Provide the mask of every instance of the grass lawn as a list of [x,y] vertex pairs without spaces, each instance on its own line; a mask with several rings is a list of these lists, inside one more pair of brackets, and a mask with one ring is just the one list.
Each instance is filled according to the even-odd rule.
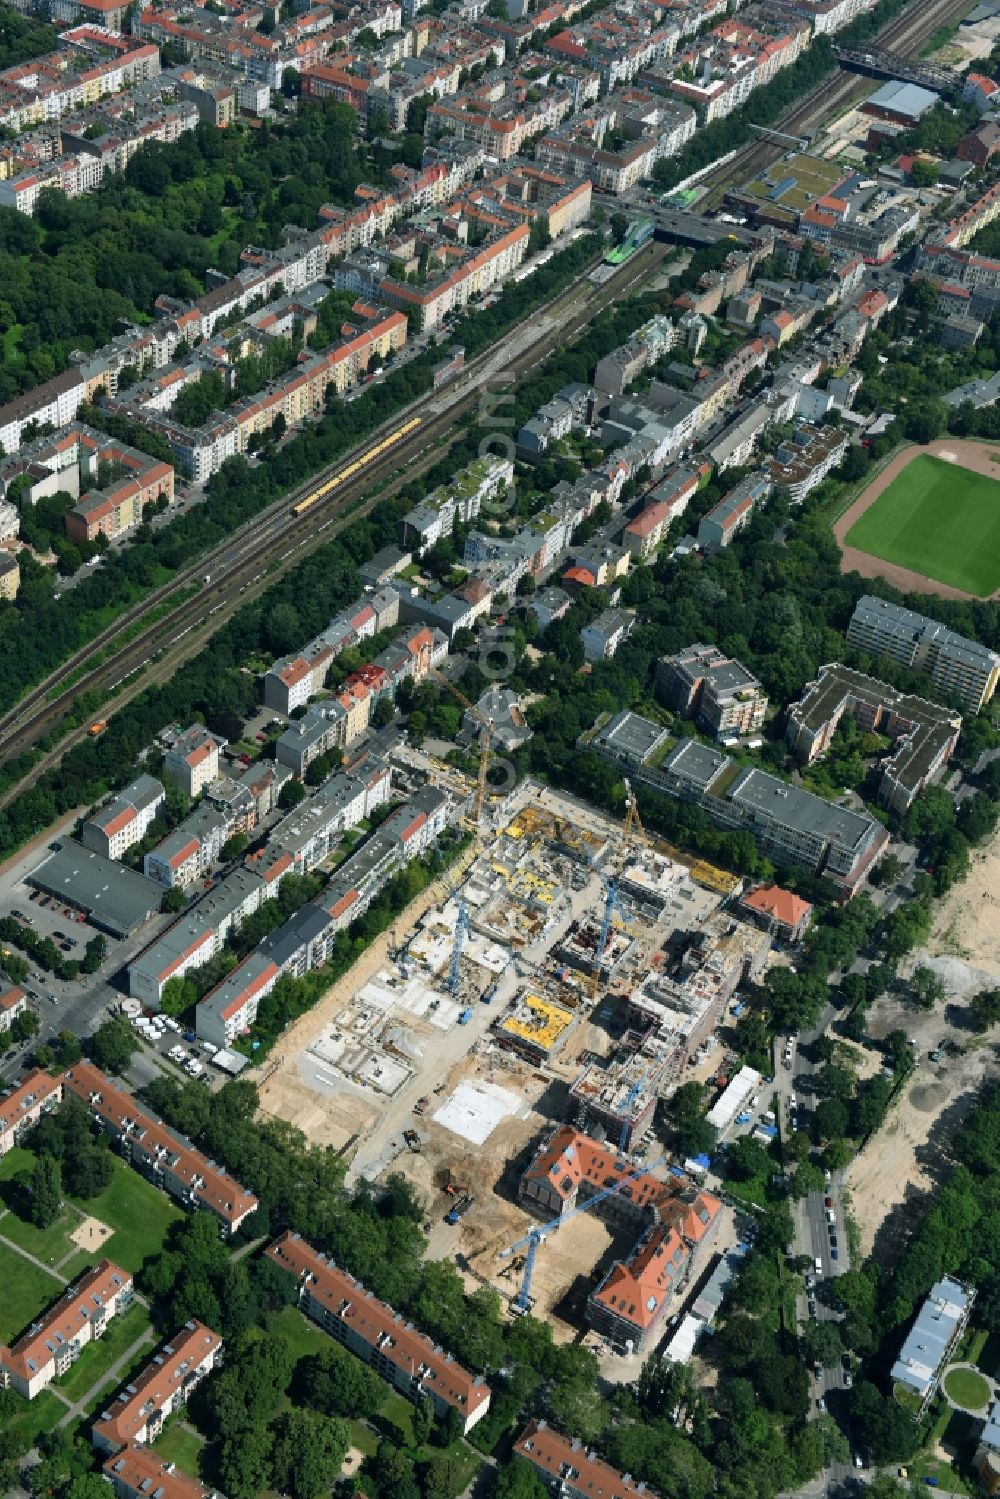
[[200,1455],[205,1444],[203,1437],[191,1428],[182,1424],[183,1414],[179,1413],[169,1420],[163,1431],[153,1444],[153,1449],[168,1461],[174,1462],[181,1471],[195,1478],[200,1477]]
[[979,1410],[988,1403],[990,1390],[988,1383],[978,1372],[970,1369],[956,1368],[946,1373],[944,1381],[945,1389],[949,1397],[959,1405],[969,1410]]
[[64,1207],[53,1224],[45,1229],[41,1229],[11,1213],[7,1213],[0,1221],[0,1234],[20,1246],[50,1267],[56,1266],[73,1253],[75,1247],[69,1234],[79,1226],[80,1219],[71,1209]]
[[170,1226],[185,1216],[167,1196],[119,1158],[113,1157],[114,1175],[108,1189],[91,1200],[72,1199],[82,1210],[112,1227],[116,1231],[102,1248],[101,1254],[133,1272],[139,1270],[146,1259],[159,1254]]
[[15,1146],[0,1159],[0,1183],[11,1180],[25,1170],[33,1167],[35,1163],[35,1156],[31,1151],[19,1146]]
[[268,1319],[267,1328],[268,1333],[281,1335],[291,1346],[296,1361],[304,1357],[315,1354],[330,1346],[332,1339],[324,1332],[310,1323],[296,1307],[287,1306],[278,1313],[272,1313]]
[[920,455],[907,465],[847,533],[846,544],[890,563],[905,566],[929,578],[985,598],[1000,587],[1000,477],[993,479],[927,455]]
[[[143,1306],[135,1302],[124,1315],[113,1319],[103,1337],[87,1345],[69,1371],[55,1382],[57,1388],[72,1402],[86,1395],[93,1385],[121,1356],[125,1351],[150,1325],[148,1314]],[[106,1393],[109,1399],[115,1391],[109,1386]],[[150,1344],[148,1355],[153,1351]]]
[[378,1436],[369,1426],[359,1420],[350,1419],[345,1422],[348,1433],[349,1445],[363,1452],[367,1456],[374,1456],[378,1446]]
[[18,1400],[18,1409],[14,1415],[4,1420],[4,1432],[14,1436],[23,1433],[31,1446],[41,1433],[53,1430],[65,1412],[64,1404],[49,1390],[44,1390],[32,1401]]
[[399,1430],[404,1445],[410,1448],[413,1444],[413,1429],[412,1422],[413,1406],[403,1395],[391,1391],[379,1407],[378,1415]]
[[949,1462],[939,1459],[928,1453],[921,1453],[911,1462],[907,1464],[908,1477],[920,1483],[927,1478],[936,1478],[937,1484],[931,1486],[948,1493],[967,1495],[973,1492]]
[[26,1329],[37,1314],[59,1297],[63,1288],[61,1282],[36,1266],[5,1244],[0,1243],[0,1285],[4,1289],[0,1299],[0,1341],[9,1342]]

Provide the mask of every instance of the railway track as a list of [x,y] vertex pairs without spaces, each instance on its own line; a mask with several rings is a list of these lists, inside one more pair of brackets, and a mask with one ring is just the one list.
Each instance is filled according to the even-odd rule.
[[[917,1],[891,20],[872,39],[872,44],[904,55],[916,53],[939,28],[959,20],[970,8],[971,0],[937,0],[936,4],[924,0]],[[853,94],[861,94],[868,86],[868,82],[855,74],[838,70],[793,104],[774,123],[773,128],[788,134],[807,134],[825,116],[845,107]],[[714,201],[726,186],[761,166],[768,165],[785,153],[785,148],[762,138],[749,142],[713,174],[708,174],[704,180],[714,187],[710,199]]]
[[[144,670],[153,657],[170,650],[174,664],[188,657],[236,607],[316,546],[329,539],[326,532],[364,514],[384,497],[381,489],[365,501],[364,494],[402,466],[414,464],[474,406],[479,396],[474,383],[498,353],[495,348],[478,357],[457,383],[455,399],[446,392],[424,398],[409,413],[422,418],[417,433],[297,518],[293,507],[391,433],[404,413],[373,433],[358,449],[344,455],[120,616],[0,718],[0,764],[24,752],[61,723],[74,696],[90,690],[119,694],[104,706],[110,713],[149,680]],[[657,261],[657,247],[649,246],[628,262],[617,275],[591,293],[585,272],[546,309],[547,330],[509,363],[512,374],[524,374],[584,327],[597,311],[634,286]],[[966,13],[970,0],[919,0],[885,25],[873,40],[880,46],[904,53],[919,49],[937,29]],[[843,107],[863,84],[855,76],[838,71],[796,102],[775,125],[789,134],[812,130],[819,119]],[[715,192],[783,152],[764,138],[749,142],[707,179]],[[28,785],[85,733],[75,729],[31,771]],[[138,623],[176,598],[178,607],[127,640]],[[203,591],[187,599],[181,597],[208,575],[214,603],[206,611]],[[88,663],[118,646],[114,659],[88,668]],[[516,329],[498,348],[516,342]],[[0,808],[12,797],[13,791],[0,799]]]
[[[124,611],[114,622],[79,649],[47,677],[29,690],[15,706],[0,716],[0,762],[8,760],[46,732],[40,720],[52,721],[64,714],[71,698],[93,685],[90,672],[81,676],[81,668],[119,643],[125,649],[128,636],[138,622],[176,598],[179,610],[190,611],[180,597],[194,586],[216,588],[237,569],[245,570],[247,559],[255,560],[298,525],[314,527],[321,508],[315,506],[301,519],[293,516],[294,506],[378,444],[403,422],[404,412],[376,429],[362,444],[344,454],[181,571],[175,577]],[[416,441],[399,443],[382,461],[366,466],[363,477],[365,485],[375,482],[421,451],[432,424],[438,436],[447,417],[453,421],[473,404],[473,396],[462,397],[463,390],[498,356],[496,347],[477,357],[452,388],[424,397],[411,411],[422,418]],[[632,283],[635,260],[589,298],[586,273],[565,289],[546,311],[538,342],[545,342],[544,323],[572,313],[584,296],[596,311],[612,299],[607,293]],[[358,485],[340,486],[335,497],[339,508],[358,493]],[[170,623],[162,619],[136,639],[145,640],[166,633]],[[497,348],[516,341],[517,328]]]
[[[113,695],[102,706],[102,715],[111,714],[139,690],[172,674],[182,662],[196,653],[233,612],[352,521],[363,517],[392,491],[438,461],[444,450],[441,439],[457,435],[457,422],[478,404],[481,387],[474,374],[467,388],[459,387],[458,397],[424,418],[412,436],[394,446],[383,458],[297,516],[294,507],[353,460],[349,454],[293,494],[185,573],[158,598],[179,592],[209,567],[212,604],[207,610],[205,592],[180,601],[167,619],[161,618],[120,647],[114,657],[77,676],[79,666],[70,663],[58,673],[75,679],[55,698],[52,679],[33,690],[27,717],[22,703],[0,726],[0,762],[14,758],[60,725],[74,696],[91,690]],[[599,311],[628,292],[663,260],[664,247],[653,243],[638,253],[617,275],[599,287],[578,281],[555,301],[547,312],[548,326],[505,366],[513,380],[524,377],[558,348],[581,332]],[[87,736],[82,725],[63,736],[16,785],[0,797],[0,809],[31,785],[74,744]],[[497,362],[502,345],[485,355],[478,379]],[[115,635],[120,638],[136,620],[132,610]],[[443,400],[443,392],[417,406],[413,414]],[[106,651],[109,631],[104,634],[91,649]],[[150,595],[142,612],[157,607],[157,595]],[[387,491],[386,482],[398,470],[404,470]],[[564,315],[553,323],[556,307]]]

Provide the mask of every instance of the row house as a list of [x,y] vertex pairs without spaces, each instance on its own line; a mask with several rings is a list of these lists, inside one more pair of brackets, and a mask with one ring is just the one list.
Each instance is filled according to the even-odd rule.
[[198,1038],[221,1048],[228,1047],[236,1037],[249,1030],[255,1021],[261,1000],[271,991],[280,976],[280,970],[272,960],[255,952],[249,955],[222,981],[206,994],[197,1006],[195,1027]]
[[207,892],[158,938],[131,961],[127,970],[130,995],[151,1008],[158,1009],[166,986],[172,979],[182,978],[187,972],[203,966],[221,950],[230,934],[236,932],[269,894],[267,883],[256,870],[241,867],[232,871]]
[[66,1091],[80,1098],[96,1121],[111,1135],[131,1164],[186,1207],[213,1212],[226,1235],[232,1235],[257,1210],[258,1202],[255,1196],[144,1109],[129,1092],[117,1086],[89,1062],[81,1061],[62,1075]]
[[411,1400],[429,1399],[438,1419],[458,1411],[464,1436],[488,1413],[492,1391],[481,1377],[470,1373],[430,1339],[298,1235],[287,1232],[265,1251],[267,1258],[294,1281],[299,1307],[308,1317],[388,1381],[390,1385]]
[[191,1394],[221,1358],[223,1339],[199,1321],[187,1321],[170,1342],[163,1345],[148,1365],[121,1390],[109,1407],[104,1410],[92,1428],[92,1443],[101,1455],[115,1453],[132,1444],[150,1445],[156,1440],[169,1416],[186,1404]]
[[299,875],[308,874],[336,849],[345,831],[357,826],[392,797],[391,772],[385,765],[377,762],[349,771],[339,771],[311,796],[290,811],[274,829],[264,849],[249,859],[248,864],[270,883],[288,873]]
[[153,777],[142,775],[127,786],[102,808],[83,821],[80,830],[80,839],[84,847],[92,850],[110,859],[121,859],[128,849],[143,839],[165,803],[165,792],[161,783]]
[[402,546],[418,555],[452,533],[455,523],[466,524],[478,518],[483,504],[488,502],[506,489],[513,482],[514,468],[511,460],[487,456],[476,460],[446,483],[434,491],[402,517],[400,525]]
[[543,1419],[531,1419],[513,1446],[514,1454],[529,1463],[544,1486],[560,1499],[592,1499],[596,1496],[606,1496],[610,1499],[655,1499],[654,1493],[645,1484],[616,1469],[576,1438],[568,1438],[550,1427]]
[[[0,980],[0,1035],[8,1031],[19,1016],[27,1012],[28,1004],[26,992],[17,985],[2,987],[4,981]],[[0,1154],[3,1154],[2,1133],[0,1133]],[[4,1128],[0,1124],[0,1131]]]
[[394,626],[399,618],[399,597],[391,588],[383,588],[363,597],[333,618],[325,630],[305,647],[301,653],[275,661],[264,676],[263,694],[265,705],[288,716],[323,688],[330,665],[341,651]]
[[[41,1117],[56,1107],[62,1100],[63,1092],[61,1084],[42,1069],[35,1069],[27,1075],[15,1089],[0,1100],[0,1158],[17,1144],[21,1137],[36,1124]],[[13,1017],[27,1008],[17,996],[20,992],[15,988],[5,991],[4,1015]]]
[[13,1390],[27,1400],[33,1400],[58,1377],[68,1372],[86,1346],[102,1337],[113,1319],[127,1310],[133,1300],[133,1280],[131,1274],[107,1259],[102,1259],[68,1287],[50,1309],[34,1322],[24,1334],[9,1347],[0,1344],[0,1387]]

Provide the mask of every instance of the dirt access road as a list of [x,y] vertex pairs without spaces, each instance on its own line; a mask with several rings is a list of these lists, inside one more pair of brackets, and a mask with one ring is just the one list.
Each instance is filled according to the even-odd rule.
[[[852,1164],[846,1178],[865,1254],[877,1247],[880,1257],[891,1257],[907,1219],[906,1207],[916,1207],[934,1185],[943,1145],[968,1112],[984,1082],[1000,1076],[995,1036],[975,1037],[964,1020],[967,1000],[981,989],[1000,986],[1000,837],[973,854],[970,875],[941,901],[927,946],[913,955],[912,966],[923,963],[937,971],[947,986],[947,999],[932,1012],[920,1012],[898,998],[883,998],[872,1011],[870,1032],[876,1040],[899,1028],[916,1041],[919,1061],[912,1079],[884,1126]],[[965,1054],[934,1065],[927,1055],[946,1039],[965,1049]]]

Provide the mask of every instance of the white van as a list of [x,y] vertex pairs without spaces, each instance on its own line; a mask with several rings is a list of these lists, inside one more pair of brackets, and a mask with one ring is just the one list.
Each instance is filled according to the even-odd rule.
[[816,1274],[822,1274],[823,1268],[822,1260],[819,1256],[815,1256],[814,1263]]

